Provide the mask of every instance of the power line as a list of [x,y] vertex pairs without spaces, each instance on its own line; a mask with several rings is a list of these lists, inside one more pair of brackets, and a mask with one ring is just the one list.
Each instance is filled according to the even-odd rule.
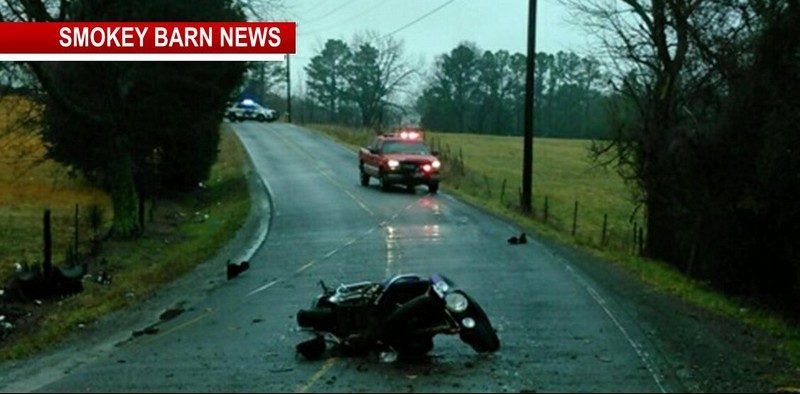
[[325,1],[326,0],[318,0],[317,2],[311,4],[313,4],[314,5],[303,11],[304,12],[308,12],[317,8],[322,5]]
[[318,33],[332,29],[351,22],[386,4],[390,0],[383,0],[378,3],[338,23],[321,28],[306,32],[302,34],[298,34],[298,36],[304,36]]
[[346,2],[321,16],[308,20],[309,24],[311,22],[315,22],[323,19],[345,8],[349,5],[356,3],[356,1],[349,1],[351,2]]
[[457,0],[449,0],[444,3],[425,14],[393,31],[390,33],[386,34],[383,38],[393,35],[407,28],[412,26],[417,23],[442,9]]

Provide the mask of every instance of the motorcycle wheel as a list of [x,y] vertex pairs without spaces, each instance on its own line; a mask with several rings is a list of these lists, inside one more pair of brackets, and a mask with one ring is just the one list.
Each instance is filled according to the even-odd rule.
[[300,310],[297,315],[297,321],[299,326],[307,328],[311,328],[318,331],[331,331],[335,327],[336,319],[335,312],[329,308],[315,308],[310,310]]
[[469,298],[470,305],[468,314],[475,320],[475,326],[470,329],[461,329],[460,337],[463,341],[471,346],[477,353],[483,353],[496,352],[500,347],[499,339],[487,316],[480,306],[473,300]]

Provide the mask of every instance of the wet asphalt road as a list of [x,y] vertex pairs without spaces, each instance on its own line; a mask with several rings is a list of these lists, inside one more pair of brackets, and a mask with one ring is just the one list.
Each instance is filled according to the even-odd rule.
[[[161,325],[158,333],[133,338],[102,358],[77,367],[40,391],[104,392],[109,391],[374,391],[397,392],[422,391],[610,391],[653,392],[681,390],[663,369],[664,362],[639,329],[634,314],[622,309],[604,289],[534,238],[528,245],[508,246],[505,240],[520,230],[442,193],[431,196],[423,185],[413,195],[401,189],[388,193],[379,192],[375,181],[367,188],[359,186],[356,155],[325,138],[292,125],[244,123],[234,125],[261,176],[268,182],[273,199],[273,218],[268,238],[252,259],[251,270],[211,291],[205,299],[186,306],[188,311]],[[380,279],[395,273],[445,273],[481,303],[497,329],[502,345],[501,352],[488,356],[477,355],[456,337],[438,336],[430,360],[411,364],[382,364],[374,357],[350,359],[333,358],[311,363],[295,356],[294,345],[307,337],[296,330],[295,312],[308,306],[319,290],[317,283],[322,278],[329,284]]]

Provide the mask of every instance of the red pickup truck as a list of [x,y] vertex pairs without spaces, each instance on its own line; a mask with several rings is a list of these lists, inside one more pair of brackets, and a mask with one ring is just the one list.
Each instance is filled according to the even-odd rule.
[[431,193],[437,193],[439,187],[441,162],[436,157],[437,152],[432,152],[424,142],[422,131],[417,128],[401,128],[394,133],[381,135],[375,138],[371,145],[361,148],[359,154],[359,161],[360,177],[362,186],[368,186],[371,177],[377,178],[380,183],[381,190],[386,191],[393,185],[399,184],[406,185],[409,191],[413,191],[416,185],[426,184]]

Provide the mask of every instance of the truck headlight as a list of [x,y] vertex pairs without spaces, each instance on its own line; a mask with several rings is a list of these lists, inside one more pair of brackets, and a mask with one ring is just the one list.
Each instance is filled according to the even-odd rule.
[[431,165],[434,169],[439,169],[441,166],[441,162],[437,160],[434,160]]
[[458,313],[464,312],[467,308],[468,304],[467,298],[463,295],[459,293],[450,293],[445,296],[446,307],[453,312]]
[[398,168],[400,164],[397,160],[389,160],[387,164],[388,164],[389,168],[393,170]]

